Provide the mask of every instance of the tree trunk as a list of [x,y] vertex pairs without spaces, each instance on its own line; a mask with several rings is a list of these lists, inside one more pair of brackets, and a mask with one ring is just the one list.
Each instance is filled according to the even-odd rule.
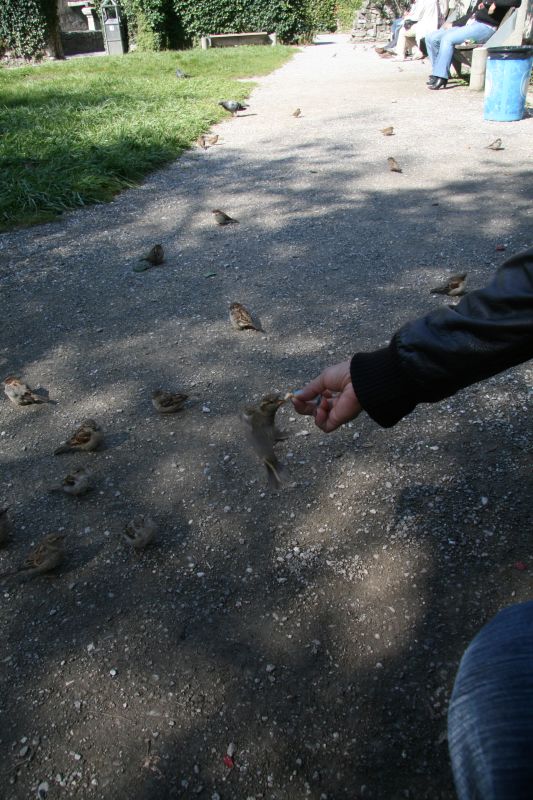
[[56,0],[42,0],[42,4],[47,26],[47,39],[46,52],[49,57],[57,59],[65,59],[61,38],[61,34],[58,10],[56,4]]

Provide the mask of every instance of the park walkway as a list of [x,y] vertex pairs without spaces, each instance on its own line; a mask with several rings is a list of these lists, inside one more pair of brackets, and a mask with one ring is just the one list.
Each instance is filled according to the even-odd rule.
[[[45,386],[57,405],[19,410],[0,402],[1,505],[9,505],[14,524],[14,542],[1,554],[3,572],[44,532],[65,531],[67,560],[57,580],[5,587],[1,610],[4,797],[9,800],[33,797],[40,782],[81,799],[164,800],[172,798],[310,800],[453,800],[445,733],[446,704],[459,658],[470,637],[497,608],[530,597],[530,571],[512,570],[513,562],[529,563],[532,510],[530,373],[526,364],[436,405],[422,407],[391,431],[383,431],[364,416],[328,438],[285,406],[278,415],[291,437],[277,447],[287,467],[285,487],[274,496],[243,437],[239,411],[268,392],[294,389],[329,364],[384,345],[402,322],[448,302],[428,290],[452,272],[468,272],[468,288],[483,286],[506,257],[532,244],[532,118],[516,123],[483,122],[483,97],[461,86],[434,93],[425,88],[426,66],[388,62],[342,36],[325,36],[275,73],[258,80],[246,113],[215,126],[221,143],[205,152],[195,149],[106,205],[77,210],[54,223],[0,235],[0,294],[3,304],[0,361],[4,374],[21,374],[32,387]],[[106,433],[106,449],[85,457],[97,480],[95,491],[80,500],[46,492],[47,486],[78,465],[77,456],[51,455],[72,428],[86,417],[97,419]],[[125,551],[120,534],[133,513],[149,513],[159,524],[157,543],[137,559]],[[150,392],[160,386],[190,394],[189,408],[164,420],[151,409]],[[265,333],[235,332],[228,323],[228,304],[237,299],[258,315]],[[132,272],[138,256],[158,241],[165,246],[165,264],[143,273]],[[218,229],[210,211],[224,209],[241,224]],[[495,153],[485,147],[498,136],[506,149]],[[387,157],[398,160],[402,174],[388,172]],[[385,138],[379,130],[391,124],[396,135]]]

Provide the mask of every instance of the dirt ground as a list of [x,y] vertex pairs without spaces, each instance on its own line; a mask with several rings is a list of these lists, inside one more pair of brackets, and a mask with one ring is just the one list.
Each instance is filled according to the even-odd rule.
[[[14,536],[0,555],[0,571],[12,570],[44,533],[65,532],[67,558],[56,579],[1,582],[0,740],[3,799],[52,798],[267,800],[450,800],[454,797],[446,741],[446,708],[460,654],[477,629],[501,607],[530,598],[533,575],[531,433],[533,370],[526,364],[433,406],[422,406],[393,430],[382,430],[365,416],[329,437],[284,406],[278,417],[291,438],[277,446],[288,475],[281,492],[268,490],[261,466],[243,438],[240,410],[267,392],[299,387],[326,365],[384,344],[403,321],[450,301],[428,291],[451,272],[467,271],[469,289],[483,286],[506,257],[532,244],[531,118],[512,123],[483,122],[483,97],[458,84],[438,93],[426,90],[427,65],[381,61],[371,50],[330,35],[299,53],[290,64],[259,82],[246,113],[217,127],[220,145],[192,152],[109,204],[68,214],[59,222],[0,236],[0,278],[2,305],[1,369],[47,389],[54,404],[18,409],[0,402],[1,504],[9,504]],[[52,455],[56,447],[86,417],[97,419],[106,433],[105,448],[92,454]],[[156,543],[139,557],[129,550],[120,533],[134,513],[149,513],[160,525]],[[47,486],[81,464],[95,471],[96,488],[82,499],[47,492]],[[166,418],[154,414],[149,397],[158,385],[190,394],[186,410]],[[260,317],[265,333],[235,332],[226,313],[232,300],[242,301]],[[166,263],[143,273],[132,272],[138,255],[158,241],[165,245]],[[239,219],[241,224],[218,229],[209,210],[219,207]],[[388,172],[387,156],[396,157],[404,172]],[[396,135],[384,138],[379,129],[392,124]],[[485,149],[498,136],[505,150]]]

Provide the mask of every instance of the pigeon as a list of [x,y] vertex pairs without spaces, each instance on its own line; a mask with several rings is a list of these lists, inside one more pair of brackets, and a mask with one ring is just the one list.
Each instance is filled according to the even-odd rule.
[[173,393],[159,389],[152,393],[152,403],[155,409],[160,413],[164,414],[177,412],[182,409],[185,402],[188,398],[188,395],[181,393]]
[[301,116],[301,109],[299,108],[297,108],[292,114],[293,117],[297,118]]
[[35,393],[24,383],[17,376],[9,375],[4,380],[4,391],[9,400],[16,406],[24,406],[34,404],[40,404],[50,402],[47,398],[41,396]]
[[86,419],[74,433],[65,443],[55,450],[55,455],[75,451],[92,451],[98,448],[103,441],[103,434],[102,430],[93,419]]
[[394,135],[394,128],[393,126],[389,126],[382,129],[381,128],[381,133],[385,136],[390,136]]
[[230,224],[238,224],[239,222],[238,220],[231,217],[224,212],[219,209],[213,209],[212,212],[214,216],[215,221],[218,225],[222,226]]
[[258,331],[262,331],[254,322],[251,314],[241,303],[233,302],[229,308],[229,315],[232,325],[239,330],[250,329]]
[[124,535],[125,540],[137,551],[143,550],[146,546],[152,542],[157,531],[157,526],[154,520],[147,516],[141,515],[137,515],[125,526]]
[[460,296],[465,293],[466,274],[459,274],[450,277],[445,283],[436,287],[431,290],[430,294],[444,294],[453,297]]
[[503,150],[505,149],[502,144],[502,140],[501,138],[497,138],[491,143],[487,146],[487,149],[490,149],[496,151]]
[[64,534],[49,534],[43,538],[39,545],[38,545],[29,552],[24,563],[17,569],[11,572],[4,573],[0,578],[4,578],[23,573],[24,577],[28,579],[32,578],[38,575],[47,573],[59,566],[63,559],[64,555],[63,544]]
[[9,506],[5,506],[7,507],[0,508],[0,547],[4,547],[9,539],[10,531],[10,524],[9,519],[7,515],[7,511],[9,510]]
[[390,171],[400,173],[402,173],[402,170],[397,162],[393,157],[389,157],[387,160],[388,166]]
[[52,485],[48,490],[52,492],[62,492],[72,496],[78,496],[88,493],[93,487],[93,477],[91,472],[83,468],[79,468],[66,476],[60,484]]
[[185,72],[178,68],[175,71],[175,75],[177,79],[185,79],[191,77],[188,73]]
[[244,105],[237,101],[233,100],[225,100],[219,102],[218,105],[222,106],[225,110],[229,111],[234,117],[238,111],[246,110],[249,106]]
[[244,409],[242,417],[246,426],[247,436],[253,448],[264,464],[267,471],[268,485],[273,489],[279,488],[281,484],[282,467],[274,452],[274,443],[285,436],[277,431],[275,425],[275,415],[279,407],[284,403],[285,399],[276,395],[270,394],[265,396],[257,407],[248,407]]
[[147,270],[152,266],[156,266],[162,264],[164,260],[164,250],[162,244],[156,244],[144,255],[140,259],[134,270],[138,272]]

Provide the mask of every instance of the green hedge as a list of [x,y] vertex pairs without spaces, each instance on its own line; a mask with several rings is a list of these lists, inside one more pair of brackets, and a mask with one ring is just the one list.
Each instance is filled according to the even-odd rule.
[[57,0],[0,0],[0,41],[4,49],[19,57],[30,58],[41,57],[47,50],[52,56],[62,57],[57,6]]
[[29,58],[43,54],[46,48],[47,40],[47,21],[41,0],[0,0],[0,37],[5,48],[12,52],[15,56]]
[[[203,35],[211,33],[222,33],[254,31],[264,30],[270,32],[276,32],[281,42],[292,42],[310,36],[313,28],[311,17],[308,10],[309,0],[252,0],[196,0],[174,0],[174,8],[187,38],[197,39]],[[314,5],[320,5],[320,0],[314,0]]]
[[307,0],[307,13],[311,26],[314,31],[327,31],[331,32],[336,30],[337,24],[337,4],[336,0]]

